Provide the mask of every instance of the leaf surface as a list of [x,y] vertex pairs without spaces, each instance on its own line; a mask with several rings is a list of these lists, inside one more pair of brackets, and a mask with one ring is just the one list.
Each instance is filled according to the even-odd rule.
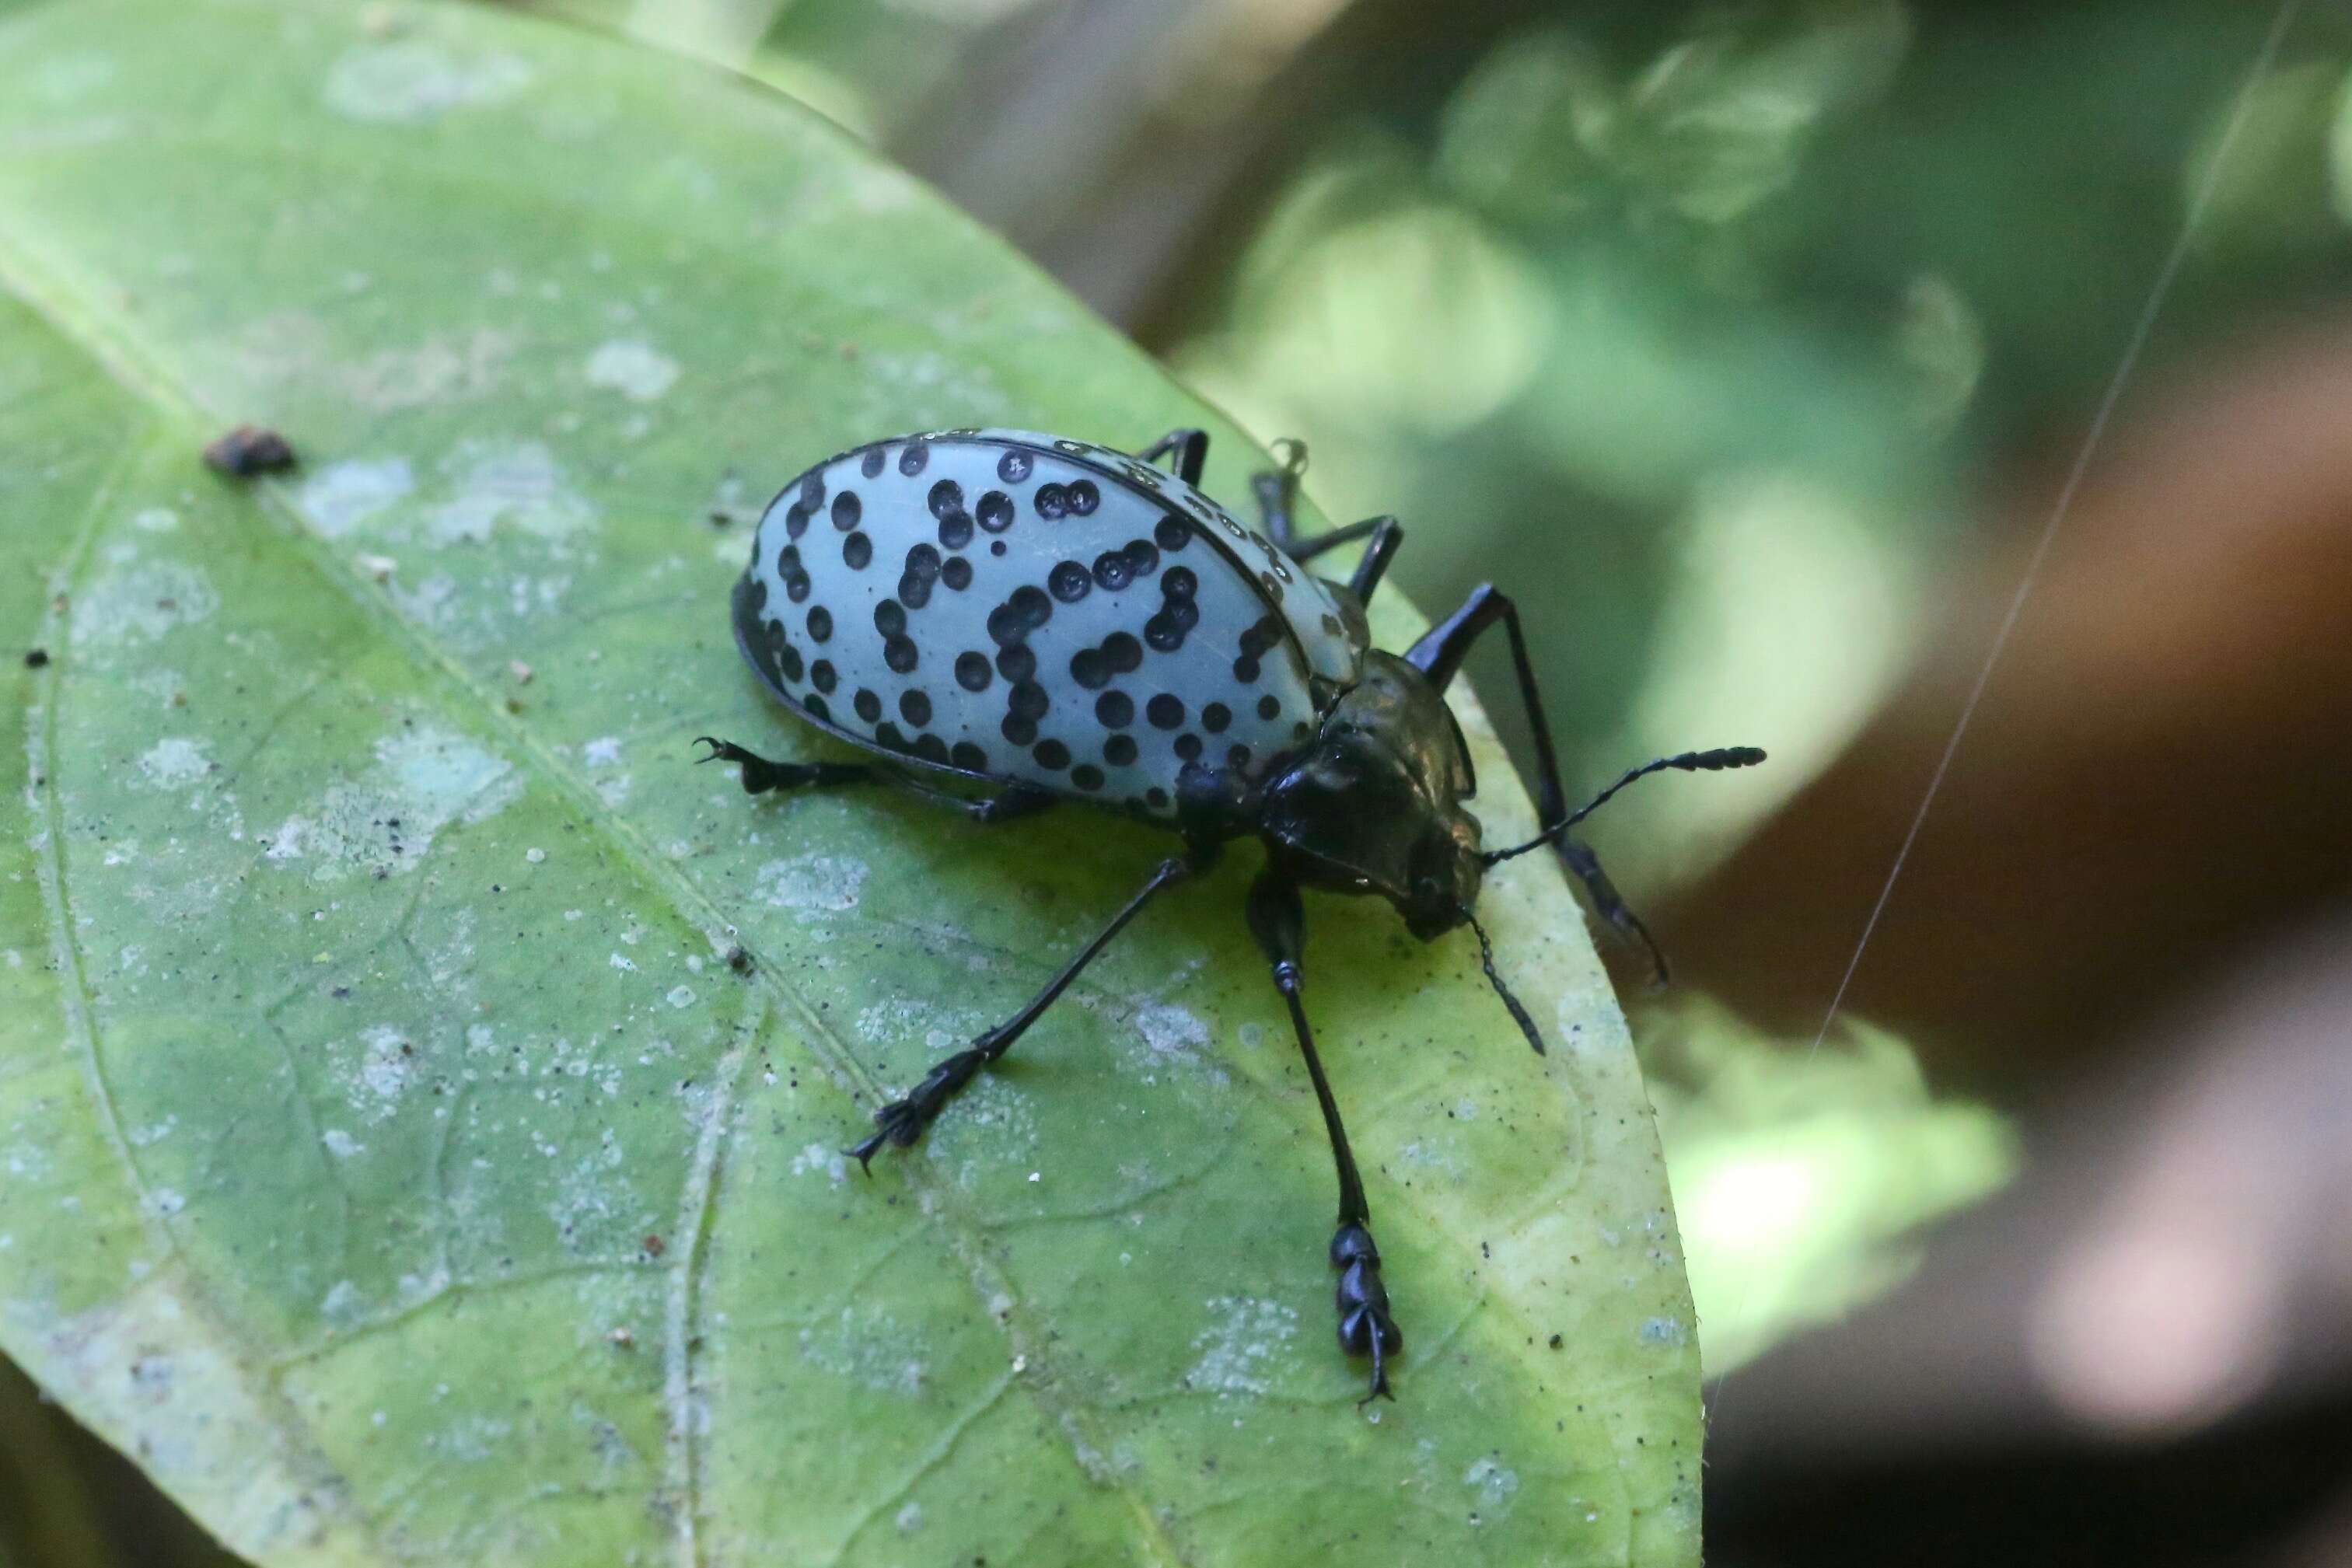
[[[919,1148],[862,1176],[838,1155],[881,1097],[1018,1003],[1145,877],[1168,841],[1075,809],[988,831],[883,793],[749,800],[688,747],[705,731],[803,756],[823,745],[764,702],[730,642],[726,595],[767,492],[815,456],[888,432],[1011,423],[1136,445],[1181,423],[1213,430],[1212,492],[1243,497],[1257,453],[997,242],[793,105],[675,60],[484,10],[103,0],[0,12],[0,624],[47,664],[8,663],[0,861],[0,1345],[238,1550],[263,1563],[771,1563],[1696,1562],[1697,1398],[1688,1303],[1653,1128],[1620,1019],[1558,873],[1528,856],[1501,873],[1484,904],[1507,968],[1554,1041],[1535,1060],[1483,984],[1467,933],[1424,947],[1370,903],[1314,903],[1307,995],[1361,1158],[1409,1350],[1394,1403],[1368,1409],[1330,1332],[1331,1172],[1312,1092],[1238,915],[1255,850],[1150,913]],[[200,466],[203,442],[242,421],[285,431],[300,471],[241,487]],[[1528,831],[1528,804],[1465,697],[1490,835]],[[1378,621],[1391,646],[1417,624],[1395,603]]]

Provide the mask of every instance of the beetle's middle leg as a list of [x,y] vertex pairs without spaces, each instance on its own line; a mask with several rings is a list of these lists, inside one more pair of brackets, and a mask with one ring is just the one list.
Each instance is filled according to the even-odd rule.
[[875,1113],[877,1130],[847,1151],[870,1168],[870,1160],[887,1144],[904,1149],[912,1145],[948,1103],[986,1067],[1003,1056],[1121,930],[1160,891],[1187,877],[1206,862],[1204,857],[1177,857],[1164,861],[1143,888],[1013,1018],[975,1038],[968,1048],[940,1060],[906,1097],[887,1103]]
[[1381,1272],[1381,1259],[1370,1233],[1369,1209],[1341,1117],[1318,1054],[1302,1004],[1303,910],[1296,883],[1270,865],[1252,886],[1246,909],[1250,927],[1272,964],[1275,983],[1286,1001],[1327,1129],[1338,1176],[1339,1197],[1338,1221],[1328,1251],[1332,1266],[1341,1271],[1335,1293],[1339,1343],[1349,1354],[1370,1356],[1370,1383],[1363,1402],[1381,1396],[1394,1398],[1387,1379],[1387,1364],[1402,1350],[1402,1336],[1391,1315]]

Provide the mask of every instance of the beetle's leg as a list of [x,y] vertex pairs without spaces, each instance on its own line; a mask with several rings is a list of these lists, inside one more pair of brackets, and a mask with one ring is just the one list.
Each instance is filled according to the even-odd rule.
[[991,825],[1014,821],[1044,811],[1056,803],[1057,797],[1046,789],[1016,783],[990,797],[968,797],[935,787],[927,781],[896,768],[877,768],[877,775],[898,787],[935,803],[961,811],[975,822]]
[[753,795],[810,786],[836,786],[882,783],[892,785],[965,814],[976,823],[995,824],[1032,815],[1055,803],[1052,793],[1025,785],[1013,785],[993,796],[971,798],[937,788],[901,770],[879,764],[833,762],[786,763],[761,758],[729,742],[701,736],[697,741],[712,748],[700,761],[730,761],[740,764],[744,792]]
[[1270,540],[1288,553],[1295,549],[1293,511],[1307,463],[1307,450],[1304,443],[1286,437],[1273,444],[1283,464],[1281,469],[1254,474],[1251,484],[1260,509],[1262,525]]
[[[1459,609],[1423,635],[1403,657],[1442,691],[1459,670],[1473,643],[1498,622],[1507,630],[1513,664],[1538,762],[1537,802],[1539,823],[1559,823],[1570,810],[1519,618],[1514,602],[1489,582],[1475,588]],[[1665,985],[1670,974],[1664,955],[1642,922],[1628,907],[1589,846],[1563,835],[1555,845],[1564,865],[1583,884],[1596,910],[1622,937],[1644,946],[1653,961],[1656,985]]]
[[1195,428],[1181,428],[1172,430],[1136,455],[1139,461],[1156,465],[1172,454],[1177,459],[1172,472],[1187,486],[1199,485],[1206,458],[1209,438],[1205,432]]
[[800,763],[776,761],[755,755],[735,744],[707,737],[698,737],[696,742],[712,749],[698,762],[726,761],[740,763],[742,789],[751,795],[811,786],[836,786],[877,782],[883,778],[880,769],[869,764],[824,761]]
[[1306,563],[1328,549],[1369,537],[1371,541],[1358,562],[1348,586],[1360,604],[1369,601],[1403,540],[1402,526],[1393,516],[1382,515],[1339,528],[1286,548],[1293,561]]
[[1391,1395],[1386,1364],[1402,1351],[1403,1338],[1391,1314],[1361,1182],[1338,1107],[1321,1064],[1302,1004],[1303,912],[1296,883],[1270,864],[1252,885],[1246,912],[1252,931],[1272,964],[1274,981],[1285,999],[1326,1125],[1339,1180],[1338,1224],[1328,1250],[1332,1265],[1341,1271],[1335,1291],[1339,1344],[1349,1354],[1371,1357],[1370,1383],[1364,1401]]
[[1001,1057],[1136,915],[1161,890],[1191,874],[1202,862],[1180,856],[1165,861],[1140,891],[1013,1018],[975,1038],[968,1048],[940,1060],[906,1097],[888,1103],[874,1114],[878,1130],[847,1151],[870,1168],[870,1160],[887,1144],[901,1148],[910,1147],[952,1097],[962,1090],[981,1070]]

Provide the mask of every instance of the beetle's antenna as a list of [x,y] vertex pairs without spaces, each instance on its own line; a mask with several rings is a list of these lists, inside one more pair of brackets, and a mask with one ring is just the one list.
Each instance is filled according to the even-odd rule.
[[1734,747],[1661,758],[1631,770],[1562,821],[1545,827],[1534,839],[1507,849],[1484,852],[1479,859],[1486,867],[1493,866],[1556,841],[1623,789],[1642,778],[1662,770],[1710,771],[1748,767],[1764,762],[1767,754],[1759,747]]
[[1546,1046],[1535,1022],[1524,1006],[1502,980],[1495,966],[1492,946],[1487,933],[1473,914],[1465,909],[1464,914],[1475,933],[1480,947],[1482,967],[1487,979],[1508,1010],[1534,1051],[1539,1055],[1546,1054]]

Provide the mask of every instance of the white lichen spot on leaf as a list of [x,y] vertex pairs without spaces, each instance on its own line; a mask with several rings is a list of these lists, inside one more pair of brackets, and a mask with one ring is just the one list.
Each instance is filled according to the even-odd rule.
[[519,56],[496,50],[466,55],[433,40],[404,38],[360,46],[345,52],[331,68],[324,87],[324,100],[332,110],[357,120],[387,125],[418,125],[434,121],[455,110],[490,104],[511,97],[530,83],[536,74],[529,62]]
[[619,339],[601,343],[589,357],[583,372],[590,387],[617,392],[634,402],[650,402],[661,397],[676,382],[681,371],[677,361],[641,339]]
[[1287,1302],[1245,1296],[1220,1296],[1207,1301],[1211,1322],[1192,1342],[1196,1359],[1183,1378],[1186,1386],[1223,1396],[1262,1396],[1271,1391],[1279,1356],[1297,1333],[1298,1312]]

